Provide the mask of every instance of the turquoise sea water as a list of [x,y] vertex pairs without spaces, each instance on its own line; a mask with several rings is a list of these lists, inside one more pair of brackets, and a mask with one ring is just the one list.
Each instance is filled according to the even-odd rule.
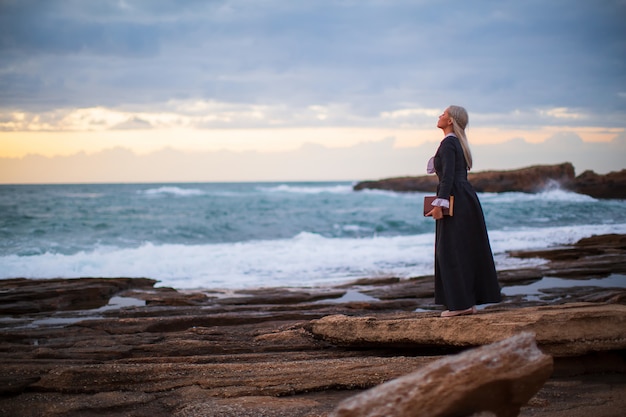
[[[433,266],[434,223],[421,215],[422,193],[405,194],[376,191],[352,192],[352,183],[212,183],[144,184],[24,185],[0,185],[0,279],[19,277],[41,278],[62,277],[147,277],[159,280],[159,285],[180,288],[236,288],[270,286],[312,286],[338,283],[364,277],[398,276],[407,277],[431,274]],[[508,269],[539,261],[514,259],[505,255],[508,250],[542,248],[575,242],[583,237],[606,233],[626,233],[626,200],[599,200],[583,195],[553,189],[539,194],[508,193],[479,195],[485,212],[490,238],[498,269]]]

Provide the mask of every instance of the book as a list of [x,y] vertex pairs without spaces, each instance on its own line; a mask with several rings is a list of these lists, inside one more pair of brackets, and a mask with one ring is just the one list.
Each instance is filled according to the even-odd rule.
[[[423,212],[425,217],[433,208],[432,203],[438,196],[424,196],[424,203]],[[454,197],[450,196],[449,202],[451,203],[449,208],[442,207],[444,216],[453,216],[454,210]]]

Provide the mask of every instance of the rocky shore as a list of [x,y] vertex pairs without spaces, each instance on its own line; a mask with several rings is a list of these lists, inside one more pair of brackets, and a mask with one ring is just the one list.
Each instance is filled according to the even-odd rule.
[[514,257],[544,259],[539,265],[497,272],[505,295],[502,303],[481,307],[477,315],[445,319],[438,317],[440,307],[433,304],[433,277],[366,279],[344,285],[325,288],[273,288],[235,291],[215,290],[180,291],[158,287],[155,280],[120,278],[47,279],[43,280],[13,279],[0,281],[0,391],[0,416],[282,416],[297,417],[365,415],[363,409],[388,413],[389,398],[400,398],[393,411],[402,416],[400,408],[430,410],[428,415],[535,416],[621,416],[626,405],[626,235],[603,235],[581,240],[578,244],[540,251],[510,253]]
[[[469,180],[478,192],[521,192],[532,193],[556,186],[568,190],[598,198],[607,199],[626,199],[626,169],[601,175],[591,171],[586,171],[576,177],[572,163],[563,163],[555,165],[540,165],[514,170],[471,172],[467,175]],[[424,176],[391,178],[373,181],[363,181],[358,183],[353,187],[355,190],[376,189],[403,192],[434,192],[437,185],[437,178],[434,174]]]

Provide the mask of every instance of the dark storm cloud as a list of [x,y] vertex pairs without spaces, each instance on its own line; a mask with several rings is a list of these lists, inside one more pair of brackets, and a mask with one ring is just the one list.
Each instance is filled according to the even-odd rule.
[[[158,28],[151,25],[135,21],[123,20],[121,15],[114,13],[117,9],[94,7],[92,2],[31,1],[31,0],[9,1],[4,0],[1,5],[0,47],[4,53],[12,54],[15,58],[22,57],[35,57],[39,54],[56,54],[61,56],[68,54],[139,56],[150,56],[158,53]],[[83,13],[75,14],[73,8],[83,8]]]
[[[62,107],[103,106],[137,111],[160,110],[171,100],[199,100],[300,109],[313,105],[342,105],[350,114],[317,123],[347,124],[377,117],[380,113],[405,108],[442,108],[453,102],[465,104],[477,113],[498,115],[500,121],[517,109],[528,115],[539,108],[564,107],[589,116],[564,122],[623,127],[626,99],[626,3],[622,0],[580,1],[301,1],[226,0],[222,1],[122,1],[0,0],[0,109],[44,111]],[[282,117],[285,125],[296,123],[289,112]],[[513,122],[529,125],[546,121],[531,119]]]

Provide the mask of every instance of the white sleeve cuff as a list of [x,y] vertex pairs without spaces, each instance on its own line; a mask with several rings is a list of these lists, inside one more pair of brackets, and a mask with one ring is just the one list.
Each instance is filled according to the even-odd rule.
[[434,157],[431,157],[428,162],[426,171],[428,174],[432,174],[436,172],[434,166]]

